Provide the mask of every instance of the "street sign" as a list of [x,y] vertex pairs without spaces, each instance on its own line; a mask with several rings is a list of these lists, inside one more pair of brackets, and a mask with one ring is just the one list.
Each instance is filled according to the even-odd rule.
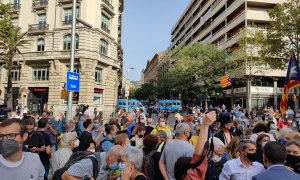
[[78,73],[67,71],[66,74],[66,90],[69,91],[74,91],[79,92],[80,90],[80,74]]
[[129,91],[127,91],[129,90],[125,91],[125,97],[128,97],[129,95]]

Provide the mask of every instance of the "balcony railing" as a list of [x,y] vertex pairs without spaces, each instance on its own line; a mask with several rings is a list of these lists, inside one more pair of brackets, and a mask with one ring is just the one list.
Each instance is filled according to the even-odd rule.
[[29,25],[28,32],[30,33],[41,32],[41,33],[46,31],[49,30],[49,24],[44,23],[42,24],[33,24]]
[[33,9],[42,9],[47,7],[48,5],[48,0],[34,0],[32,5]]
[[101,24],[101,29],[102,29],[108,33],[110,33],[110,28],[109,30],[106,26],[102,25]]
[[11,7],[10,11],[13,12],[18,12],[20,10],[21,6],[21,4],[19,3],[13,3],[15,4],[10,4],[10,9]]
[[114,8],[111,3],[107,0],[102,0],[102,2],[103,2],[112,10],[114,10]]
[[[72,0],[58,0],[58,3],[61,4],[65,4],[72,3]],[[81,1],[82,0],[77,0],[77,3],[80,3]]]

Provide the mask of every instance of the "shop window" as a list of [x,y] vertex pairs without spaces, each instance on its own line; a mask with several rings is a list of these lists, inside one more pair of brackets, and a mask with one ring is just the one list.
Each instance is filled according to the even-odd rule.
[[48,67],[44,67],[42,68],[33,68],[33,75],[32,80],[35,81],[44,81],[49,80],[49,69]]
[[95,104],[99,105],[102,105],[103,103],[103,94],[101,93],[94,93],[94,104],[97,105]]

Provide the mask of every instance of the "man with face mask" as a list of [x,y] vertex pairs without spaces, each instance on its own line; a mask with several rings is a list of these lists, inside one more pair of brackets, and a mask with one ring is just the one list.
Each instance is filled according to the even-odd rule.
[[43,166],[38,155],[34,153],[27,152],[23,152],[22,149],[24,141],[26,140],[28,136],[27,129],[25,124],[22,120],[16,119],[4,120],[0,125],[0,169],[1,179],[9,180],[22,179],[34,179],[43,180],[45,171]]
[[287,156],[285,165],[286,165],[292,168],[294,172],[300,174],[300,141],[299,139],[295,139],[295,140],[288,141],[285,145],[287,152]]
[[[120,145],[116,145],[111,148],[108,152],[101,152],[100,155],[100,162],[99,173],[97,179],[98,180],[107,180],[109,175],[112,170],[115,170],[119,168],[119,163],[121,159],[121,154],[124,148]],[[74,179],[74,177],[80,179],[84,177],[91,178],[93,177],[93,164],[91,160],[92,159],[82,159],[76,163],[71,166],[62,176],[63,179]]]
[[163,117],[159,117],[157,126],[152,130],[151,134],[156,134],[157,131],[162,130],[166,132],[167,133],[167,137],[169,138],[173,135],[172,134],[170,127],[166,124],[166,119]]
[[263,172],[253,177],[252,180],[281,180],[285,179],[292,180],[299,180],[300,178],[300,174],[298,174],[290,170],[289,170],[283,165],[285,161],[287,156],[287,152],[284,146],[279,144],[276,142],[269,142],[264,146],[263,151],[263,160],[264,164],[267,169]]
[[178,157],[184,156],[187,157],[191,157],[193,156],[194,148],[192,145],[187,142],[188,139],[191,135],[190,128],[188,124],[184,123],[181,123],[177,125],[176,130],[176,139],[172,140],[166,144],[162,153],[159,163],[160,170],[165,180],[166,179],[174,180],[174,167]]
[[219,178],[221,180],[237,180],[241,179],[246,180],[251,180],[253,176],[265,171],[264,166],[258,162],[256,162],[257,158],[256,151],[256,144],[250,140],[248,139],[242,139],[244,140],[240,140],[239,144],[238,149],[240,153],[240,157],[235,159],[230,160],[225,163],[221,174]]
[[219,139],[215,137],[213,137],[208,139],[209,144],[213,143],[213,147],[214,147],[212,156],[210,158],[208,161],[208,166],[205,177],[206,180],[218,180],[223,167],[223,165],[221,162],[221,160],[225,150],[225,146],[223,142]]

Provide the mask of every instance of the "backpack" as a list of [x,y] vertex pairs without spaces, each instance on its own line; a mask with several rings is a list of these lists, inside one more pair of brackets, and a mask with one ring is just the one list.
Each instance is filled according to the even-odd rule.
[[[100,165],[101,164],[100,159],[100,155],[99,153],[95,153],[83,151],[81,151],[73,153],[65,165],[65,166],[55,171],[54,176],[53,174],[53,179],[57,180],[61,180],[61,176],[73,165],[83,159],[89,159],[92,161],[93,167],[93,176],[95,180],[98,176]],[[92,156],[93,154],[97,157]]]
[[143,160],[143,167],[142,165],[143,172],[147,178],[147,180],[154,180],[155,174],[155,168],[154,170],[155,165],[153,160],[152,157],[156,152],[156,150],[154,150],[152,151],[146,155],[144,153]]

